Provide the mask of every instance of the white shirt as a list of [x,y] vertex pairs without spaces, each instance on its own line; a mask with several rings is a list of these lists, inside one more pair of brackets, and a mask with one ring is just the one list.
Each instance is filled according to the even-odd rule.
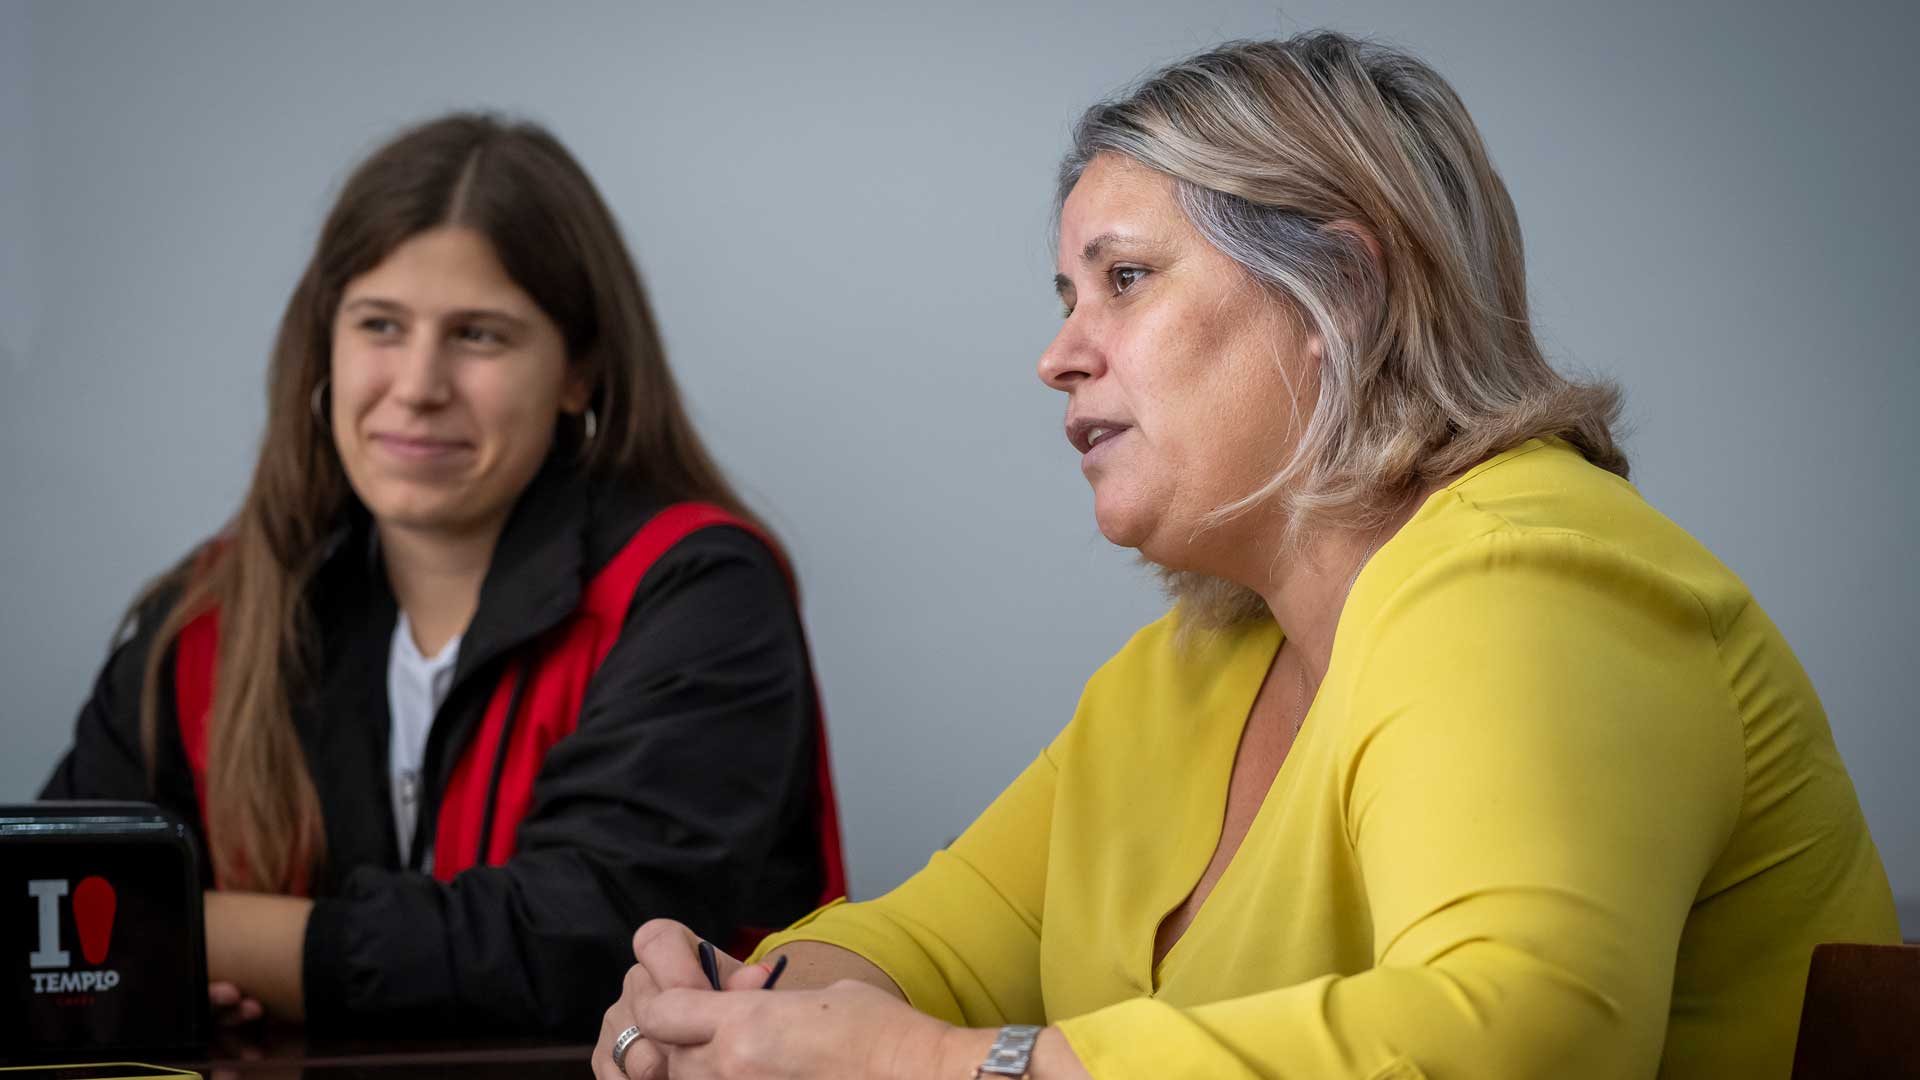
[[388,671],[388,704],[391,724],[389,755],[392,805],[399,851],[405,860],[416,827],[424,750],[435,714],[450,690],[461,638],[456,635],[432,659],[422,656],[414,640],[408,615],[401,611],[392,638]]

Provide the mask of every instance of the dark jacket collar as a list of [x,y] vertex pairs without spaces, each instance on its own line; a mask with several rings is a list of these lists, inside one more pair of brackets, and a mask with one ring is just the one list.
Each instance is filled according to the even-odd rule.
[[454,680],[457,684],[499,656],[555,626],[578,606],[586,574],[586,546],[593,515],[590,485],[585,471],[555,455],[543,466],[515,506],[497,544],[481,589],[477,610],[462,639]]
[[[578,606],[585,583],[659,506],[655,499],[596,481],[569,457],[556,453],[544,464],[514,506],[495,549],[474,616],[462,638],[454,681],[456,687],[488,664],[559,624]],[[371,516],[356,500],[342,525],[329,538],[315,596],[325,608],[329,594],[374,592],[392,603]]]

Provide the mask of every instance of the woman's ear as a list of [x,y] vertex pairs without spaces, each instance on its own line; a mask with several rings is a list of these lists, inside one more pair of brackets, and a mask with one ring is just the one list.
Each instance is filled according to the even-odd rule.
[[560,401],[560,412],[570,415],[578,415],[586,411],[591,402],[594,387],[590,372],[582,365],[576,367],[568,373]]

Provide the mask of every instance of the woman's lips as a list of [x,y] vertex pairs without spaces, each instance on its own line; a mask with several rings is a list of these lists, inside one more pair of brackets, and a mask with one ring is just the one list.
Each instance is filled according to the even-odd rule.
[[1106,442],[1130,430],[1132,426],[1120,421],[1101,418],[1079,418],[1069,420],[1066,426],[1066,435],[1071,445],[1082,454],[1090,453]]
[[1084,472],[1101,462],[1110,452],[1109,447],[1115,442],[1124,440],[1132,431],[1130,427],[1107,428],[1104,433],[1095,432],[1093,440],[1083,455],[1081,464]]
[[463,440],[389,434],[374,434],[372,438],[373,443],[387,454],[401,461],[426,464],[443,462],[463,454],[471,449],[471,444]]

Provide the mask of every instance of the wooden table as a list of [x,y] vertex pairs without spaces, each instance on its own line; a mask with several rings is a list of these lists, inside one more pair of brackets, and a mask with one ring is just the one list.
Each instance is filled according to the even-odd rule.
[[396,1080],[450,1076],[486,1080],[566,1078],[578,1080],[589,1077],[590,1045],[573,1045],[537,1040],[453,1039],[399,1040],[383,1039],[309,1039],[301,1029],[268,1027],[239,1034],[223,1031],[202,1058],[158,1061],[154,1063],[197,1071],[210,1080]]

